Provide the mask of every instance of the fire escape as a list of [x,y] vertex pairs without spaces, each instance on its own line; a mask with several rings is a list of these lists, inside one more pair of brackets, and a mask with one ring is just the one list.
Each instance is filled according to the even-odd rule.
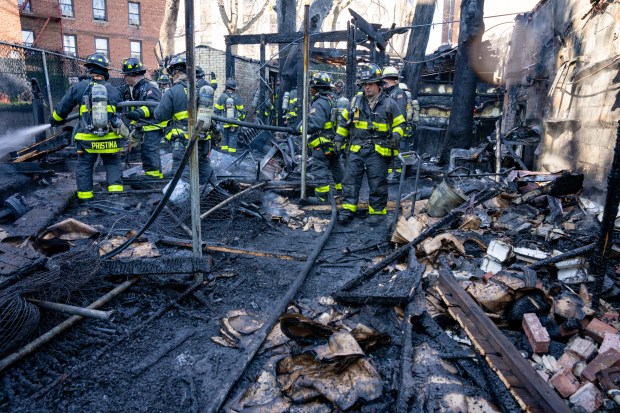
[[19,11],[21,19],[26,18],[32,22],[30,29],[34,34],[34,38],[32,46],[35,47],[43,34],[48,27],[49,23],[53,21],[57,21],[60,28],[60,35],[59,39],[61,48],[62,49],[63,32],[61,6],[58,0],[18,0]]

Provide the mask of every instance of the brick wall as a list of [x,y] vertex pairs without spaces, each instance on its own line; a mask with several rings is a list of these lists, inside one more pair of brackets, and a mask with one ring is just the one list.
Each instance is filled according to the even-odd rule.
[[[45,20],[41,18],[35,18],[27,13],[22,13],[22,24],[27,25],[29,29],[34,29],[37,40],[36,46],[43,49],[62,51],[62,33],[66,35],[76,35],[77,41],[77,52],[79,56],[84,57],[95,52],[95,37],[107,38],[110,55],[111,64],[113,68],[120,69],[122,59],[130,57],[130,41],[140,41],[142,45],[142,61],[150,71],[158,68],[158,63],[153,51],[158,41],[160,27],[163,20],[165,0],[136,0],[140,5],[140,26],[129,25],[128,0],[107,0],[106,8],[107,20],[103,21],[93,20],[92,0],[74,0],[74,18],[64,17],[60,20],[51,20],[41,35],[40,32]],[[31,0],[34,15],[39,6],[45,6],[49,0]],[[17,43],[21,43],[21,33]]]
[[17,1],[9,0],[0,0],[0,16],[2,16],[2,24],[0,24],[0,40],[11,43],[20,44],[22,43],[21,27],[19,17],[19,10],[17,5]]
[[[251,114],[254,109],[251,104],[255,92],[259,86],[259,77],[258,72],[259,66],[259,62],[249,59],[239,57],[235,57],[235,71],[236,75],[235,79],[238,87],[237,91],[243,99],[247,114]],[[201,66],[208,75],[211,71],[215,72],[218,82],[218,88],[215,94],[216,100],[224,90],[226,57],[224,51],[219,50],[206,46],[197,46],[195,54],[196,65]]]

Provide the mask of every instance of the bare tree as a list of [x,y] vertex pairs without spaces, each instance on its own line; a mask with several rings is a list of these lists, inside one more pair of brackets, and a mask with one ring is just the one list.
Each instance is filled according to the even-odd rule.
[[455,64],[455,74],[450,117],[441,158],[442,162],[448,162],[451,149],[456,148],[470,148],[473,138],[473,115],[475,103],[477,76],[472,66],[480,52],[481,39],[484,32],[483,10],[484,6],[484,0],[463,0],[461,4],[461,19],[458,40],[458,46]]
[[[243,22],[243,12],[239,4],[240,0],[217,0],[218,8],[220,15],[229,35],[237,35],[246,32],[263,14],[269,4],[269,0],[264,0],[257,12],[252,15],[247,21]],[[240,20],[240,15],[242,16],[241,21]]]
[[162,58],[174,53],[174,36],[176,29],[178,15],[180,4],[180,0],[166,0],[163,23],[160,29],[159,39],[162,46]]

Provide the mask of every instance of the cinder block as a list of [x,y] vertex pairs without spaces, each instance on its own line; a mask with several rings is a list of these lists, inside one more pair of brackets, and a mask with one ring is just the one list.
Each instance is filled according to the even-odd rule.
[[573,354],[582,360],[586,360],[595,352],[597,348],[595,344],[591,340],[585,339],[579,337],[575,337],[568,343],[564,350],[565,352],[569,352]]
[[550,340],[548,332],[542,325],[535,313],[531,313],[524,314],[522,325],[532,348],[535,353],[544,353],[548,351]]
[[596,343],[602,343],[605,337],[606,332],[613,334],[617,334],[618,330],[611,326],[596,318],[594,318],[586,327],[584,333],[592,338]]
[[549,381],[558,392],[565,398],[567,398],[574,394],[579,388],[580,384],[576,377],[572,373],[570,369],[564,368],[553,375]]
[[581,374],[582,378],[592,382],[596,379],[596,374],[602,370],[610,367],[620,360],[620,351],[613,349],[608,349],[605,353],[601,353],[596,356],[586,367]]

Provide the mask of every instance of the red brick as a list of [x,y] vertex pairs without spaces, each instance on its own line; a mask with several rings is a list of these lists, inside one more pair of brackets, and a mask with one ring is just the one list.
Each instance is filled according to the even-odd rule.
[[596,379],[596,374],[602,370],[610,367],[620,360],[620,351],[614,349],[610,349],[604,353],[598,354],[586,367],[581,374],[581,377],[588,380],[592,382]]
[[558,392],[565,398],[567,398],[574,394],[579,388],[580,384],[576,377],[572,373],[570,369],[564,368],[553,375],[549,381]]
[[550,340],[548,332],[541,324],[535,313],[531,313],[524,314],[522,325],[532,348],[535,353],[544,353],[548,351]]
[[604,340],[599,349],[599,353],[603,353],[612,348],[617,349],[615,350],[620,350],[620,335],[616,334],[612,334],[608,332],[606,332],[604,336]]
[[597,410],[601,406],[602,402],[602,396],[599,390],[595,387],[593,383],[587,383],[578,390],[571,396],[569,400],[574,406],[578,406],[584,409],[586,412],[591,413]]
[[601,318],[602,321],[608,324],[611,324],[619,321],[620,319],[620,314],[617,312],[606,312]]
[[591,340],[585,339],[578,337],[574,337],[567,345],[564,350],[565,352],[569,352],[573,354],[579,358],[579,359],[586,360],[596,351],[597,347]]
[[618,330],[598,319],[594,318],[586,327],[584,333],[589,336],[593,338],[599,344],[603,342],[606,331],[613,334],[617,334]]
[[569,352],[565,352],[558,360],[558,364],[562,370],[562,368],[567,368],[572,370],[573,366],[579,361],[579,358],[573,354]]

